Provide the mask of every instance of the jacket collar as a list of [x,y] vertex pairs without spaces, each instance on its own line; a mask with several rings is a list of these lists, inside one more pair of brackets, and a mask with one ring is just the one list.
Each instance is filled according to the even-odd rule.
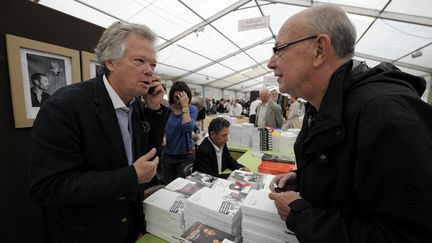
[[127,158],[126,153],[124,149],[122,136],[113,104],[106,88],[103,82],[102,75],[90,80],[94,82],[94,95],[95,111],[98,118],[104,129],[115,152],[117,156],[121,166],[127,165]]
[[351,75],[352,61],[349,61],[343,65],[333,74],[331,78],[326,92],[321,103],[319,111],[315,111],[317,110],[308,103],[308,114],[304,119],[311,119],[313,122],[321,124],[318,126],[313,126],[310,130],[310,136],[317,134],[337,126],[341,125],[342,113],[343,100],[344,88],[345,90],[344,84],[350,80]]

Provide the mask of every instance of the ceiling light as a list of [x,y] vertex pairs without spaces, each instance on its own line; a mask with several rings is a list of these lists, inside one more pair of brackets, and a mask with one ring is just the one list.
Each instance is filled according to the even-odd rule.
[[422,56],[422,51],[416,51],[418,52],[414,52],[411,56],[412,58],[416,58]]

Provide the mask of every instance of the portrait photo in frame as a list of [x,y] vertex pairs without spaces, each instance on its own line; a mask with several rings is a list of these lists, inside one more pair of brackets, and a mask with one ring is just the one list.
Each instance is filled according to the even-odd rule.
[[56,91],[60,88],[75,82],[80,82],[80,66],[79,51],[59,46],[33,40],[8,34],[6,34],[6,40],[9,71],[15,127],[18,128],[32,127],[34,121],[41,105]]
[[84,51],[81,51],[81,69],[82,79],[83,81],[88,80],[94,78],[99,74],[102,72],[101,67],[97,60],[96,55],[93,53],[88,52]]

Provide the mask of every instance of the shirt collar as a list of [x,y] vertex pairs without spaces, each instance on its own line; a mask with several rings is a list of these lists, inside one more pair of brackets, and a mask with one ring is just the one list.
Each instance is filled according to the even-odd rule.
[[[105,74],[104,76],[103,74],[103,81],[105,86],[107,90],[114,107],[114,109],[120,109],[118,108],[126,109],[124,108],[129,109],[129,107],[127,107],[116,92],[112,87],[108,81]],[[133,98],[133,100],[128,104],[132,104],[135,100],[135,98]]]
[[218,152],[222,151],[223,148],[219,148],[218,146],[214,144],[210,138],[209,136],[208,138],[209,140],[215,149],[216,152]]

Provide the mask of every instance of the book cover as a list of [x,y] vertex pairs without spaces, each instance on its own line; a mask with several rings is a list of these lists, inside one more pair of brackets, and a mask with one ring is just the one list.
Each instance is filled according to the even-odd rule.
[[190,196],[203,187],[204,187],[204,184],[190,180],[179,177],[173,181],[167,185],[166,185],[165,189],[182,193],[183,194],[188,197]]
[[190,228],[186,230],[182,236],[182,238],[190,242],[195,243],[221,243],[226,239],[231,240],[229,241],[234,241],[235,237],[232,235],[204,224],[199,222],[195,222]]
[[229,192],[229,191],[246,194],[252,189],[252,184],[251,184],[247,182],[236,180],[237,181],[227,180],[219,178],[214,183],[211,188],[213,190],[223,192]]
[[201,172],[196,171],[187,177],[187,179],[197,182],[201,183],[205,186],[207,187],[211,187],[213,184],[218,178],[211,175],[206,174]]

